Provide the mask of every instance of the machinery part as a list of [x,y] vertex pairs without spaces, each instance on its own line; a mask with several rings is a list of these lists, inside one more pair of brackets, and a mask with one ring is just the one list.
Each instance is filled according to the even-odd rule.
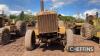
[[99,39],[99,45],[100,43],[100,37]]
[[45,11],[44,10],[44,0],[40,0],[41,6],[41,12]]
[[2,31],[0,35],[0,44],[4,45],[10,42],[10,33],[9,29],[5,28],[3,29],[2,30]]
[[28,26],[31,27],[29,26],[34,27],[36,22],[33,20],[29,22],[27,22],[27,23]]
[[67,29],[66,32],[66,38],[65,36],[66,40],[65,43],[66,41],[65,50],[68,50],[69,46],[73,46],[73,31],[71,29]]
[[81,34],[83,38],[84,36],[84,39],[91,39],[93,36],[93,26],[91,24],[87,23],[86,23],[82,26],[81,30]]
[[16,23],[16,27],[18,31],[17,30],[17,35],[22,36],[24,36],[26,32],[26,23],[22,21],[17,21]]
[[0,17],[0,28],[4,26],[4,21],[3,17]]
[[[57,32],[58,32],[58,28],[57,19],[57,14],[54,12],[46,12],[46,15],[45,13],[41,15],[38,15],[38,22],[37,20],[39,32],[40,34],[44,33]],[[48,18],[48,19],[47,20],[47,18]],[[52,22],[52,23],[51,24],[51,22]]]
[[60,20],[58,21],[59,31],[60,34],[65,34],[65,29],[64,22]]
[[35,48],[36,39],[35,34],[36,33],[32,30],[28,30],[26,33],[25,38],[25,48],[29,51],[30,51]]

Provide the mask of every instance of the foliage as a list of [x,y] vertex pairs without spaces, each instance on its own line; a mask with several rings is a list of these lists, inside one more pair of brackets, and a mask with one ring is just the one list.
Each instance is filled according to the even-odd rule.
[[25,14],[23,10],[19,15],[11,15],[9,16],[11,20],[14,19],[16,21],[20,20],[25,21],[33,21],[35,17],[36,16],[34,16],[30,14]]
[[15,19],[19,16],[14,15],[10,15],[10,19]]
[[84,19],[75,19],[75,22],[80,23],[84,23]]
[[60,20],[63,20],[64,22],[68,21],[72,22],[76,19],[74,17],[70,16],[63,16],[59,14],[58,16]]
[[19,20],[25,20],[25,16],[24,11],[22,11],[19,16]]

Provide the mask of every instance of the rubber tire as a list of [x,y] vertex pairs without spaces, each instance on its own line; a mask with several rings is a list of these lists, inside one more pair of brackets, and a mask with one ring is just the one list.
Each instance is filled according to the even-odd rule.
[[81,31],[81,36],[85,38],[83,39],[91,39],[93,35],[93,33],[92,35],[93,31],[92,33],[93,29],[92,25],[88,24],[90,23],[86,23],[82,26]]
[[27,27],[26,29],[26,23],[22,21],[17,21],[16,23],[16,27],[18,31],[17,32],[17,36],[24,36],[26,32]]
[[64,49],[67,50],[69,50],[69,46],[73,46],[73,31],[71,29],[67,29],[66,32],[66,44]]
[[0,34],[2,34],[0,38],[1,39],[0,42],[1,45],[5,45],[9,43],[10,42],[10,38],[11,38],[9,29],[5,28],[6,29],[3,29],[2,33]]
[[35,49],[36,38],[35,37],[35,32],[32,30],[27,30],[25,37],[25,47],[27,51],[31,51],[31,50]]

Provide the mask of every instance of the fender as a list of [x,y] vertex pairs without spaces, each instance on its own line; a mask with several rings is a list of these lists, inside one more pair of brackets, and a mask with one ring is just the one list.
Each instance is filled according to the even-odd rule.
[[66,30],[64,26],[59,26],[59,33],[61,34],[65,34]]

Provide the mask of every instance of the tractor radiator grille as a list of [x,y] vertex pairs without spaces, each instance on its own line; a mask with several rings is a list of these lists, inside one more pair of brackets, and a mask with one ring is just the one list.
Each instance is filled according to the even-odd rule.
[[57,15],[55,14],[42,14],[44,15],[39,15],[38,18],[38,26],[40,35],[42,33],[48,33],[57,32],[58,30],[57,17]]

